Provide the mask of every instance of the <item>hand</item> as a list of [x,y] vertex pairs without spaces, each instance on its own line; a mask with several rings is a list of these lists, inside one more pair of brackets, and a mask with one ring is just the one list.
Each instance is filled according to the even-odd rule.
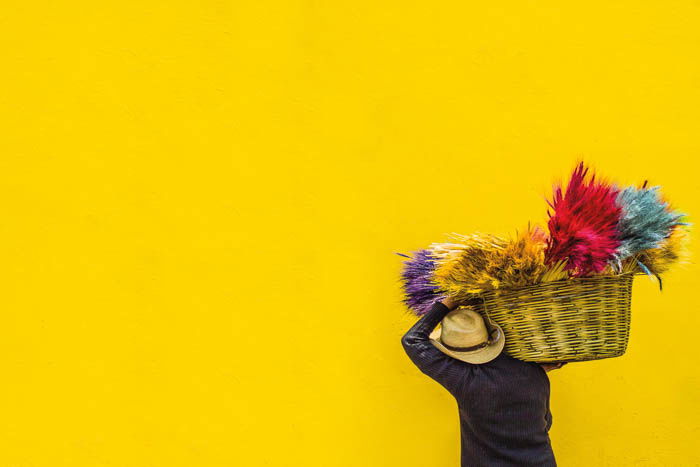
[[453,298],[449,296],[439,301],[441,301],[450,311],[454,310],[459,307],[459,303],[455,302]]
[[567,362],[558,362],[556,363],[541,363],[539,364],[545,371],[546,372],[563,367]]

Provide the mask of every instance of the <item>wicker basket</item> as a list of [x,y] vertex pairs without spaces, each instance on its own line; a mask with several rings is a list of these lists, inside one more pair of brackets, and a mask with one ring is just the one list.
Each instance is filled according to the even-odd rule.
[[564,362],[594,360],[620,356],[625,353],[629,337],[631,296],[634,273],[567,279],[507,290],[496,290],[481,294],[481,300],[471,302],[475,310],[489,317],[503,328],[506,339],[504,351],[509,355],[524,361],[543,362]]

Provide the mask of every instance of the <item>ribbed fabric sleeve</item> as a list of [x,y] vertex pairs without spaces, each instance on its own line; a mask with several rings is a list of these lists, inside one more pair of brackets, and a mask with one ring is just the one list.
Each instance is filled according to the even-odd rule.
[[456,397],[458,396],[457,392],[462,385],[462,379],[468,376],[470,364],[456,360],[440,351],[431,343],[429,336],[449,311],[447,307],[440,302],[436,302],[428,313],[422,316],[402,338],[402,344],[406,353],[415,365],[424,373],[442,385]]

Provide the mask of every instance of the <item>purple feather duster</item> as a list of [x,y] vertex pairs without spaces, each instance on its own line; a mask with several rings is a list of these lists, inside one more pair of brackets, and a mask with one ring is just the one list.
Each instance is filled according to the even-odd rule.
[[442,299],[446,296],[432,281],[433,273],[435,269],[435,260],[431,257],[431,253],[429,249],[425,249],[414,252],[412,257],[401,255],[410,258],[403,262],[404,266],[401,274],[402,286],[404,294],[403,303],[416,315],[421,316],[428,312],[435,302]]

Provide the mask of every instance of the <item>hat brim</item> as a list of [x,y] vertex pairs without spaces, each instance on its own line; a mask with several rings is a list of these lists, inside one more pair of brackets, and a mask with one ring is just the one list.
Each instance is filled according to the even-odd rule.
[[[466,352],[460,352],[447,349],[440,341],[441,331],[441,326],[433,331],[429,337],[433,345],[446,354],[454,358],[468,363],[477,364],[486,363],[496,358],[503,350],[505,343],[505,336],[500,326],[492,322],[489,324],[498,330],[498,337],[496,341],[487,346],[477,350]],[[487,326],[489,325],[487,320]]]

